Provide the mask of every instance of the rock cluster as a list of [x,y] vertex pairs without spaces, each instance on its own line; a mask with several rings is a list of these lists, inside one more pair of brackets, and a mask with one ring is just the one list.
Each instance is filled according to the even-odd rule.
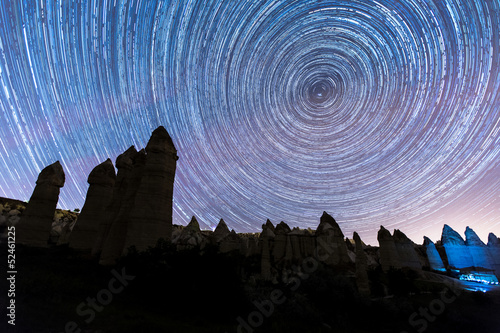
[[298,274],[307,275],[302,264],[307,261],[337,269],[355,276],[359,293],[365,296],[370,295],[368,270],[380,267],[386,272],[393,269],[402,269],[443,271],[450,269],[493,271],[500,279],[500,239],[491,233],[486,246],[472,229],[467,227],[464,239],[448,225],[444,226],[441,241],[435,244],[425,236],[423,246],[415,245],[401,230],[394,230],[393,235],[381,225],[377,236],[379,248],[366,246],[356,232],[351,239],[347,239],[333,217],[324,211],[316,230],[292,228],[283,221],[275,225],[268,219],[258,234],[238,234],[221,219],[213,232],[200,230],[200,222],[194,216],[186,227],[172,225],[172,202],[177,156],[176,148],[165,128],[159,127],[153,132],[146,148],[138,151],[132,146],[116,158],[117,174],[110,159],[95,167],[88,177],[89,187],[83,209],[76,221],[60,211],[54,214],[58,199],[59,189],[64,185],[65,177],[61,164],[57,162],[43,169],[39,176],[32,196],[26,208],[22,205],[12,208],[6,204],[0,204],[0,226],[16,225],[17,242],[32,246],[45,247],[49,244],[69,244],[70,248],[98,256],[101,264],[113,264],[133,246],[140,251],[156,245],[160,237],[171,242],[180,251],[198,249],[202,251],[208,246],[216,246],[221,253],[232,253],[252,258],[260,267],[260,279],[287,282],[288,277]]
[[499,254],[500,245],[497,237],[492,234],[489,234],[488,245],[484,244],[477,235],[471,228],[467,227],[465,231],[465,240],[454,230],[446,224],[443,228],[441,242],[446,256],[445,260],[450,268],[458,269],[481,270],[493,271],[500,279]]
[[391,269],[410,268],[418,270],[422,269],[424,266],[429,267],[430,265],[426,250],[412,242],[404,233],[399,230],[395,229],[392,236],[389,231],[382,226],[381,227],[378,233],[380,260],[380,265],[384,271],[388,271]]
[[92,253],[96,254],[100,253],[100,263],[105,265],[112,264],[132,246],[141,251],[155,245],[160,238],[170,240],[172,236],[172,201],[177,157],[177,152],[171,138],[164,127],[159,127],[153,133],[145,149],[138,151],[131,147],[117,158],[116,165],[118,170],[110,204],[106,209],[106,217],[99,225],[98,232]]

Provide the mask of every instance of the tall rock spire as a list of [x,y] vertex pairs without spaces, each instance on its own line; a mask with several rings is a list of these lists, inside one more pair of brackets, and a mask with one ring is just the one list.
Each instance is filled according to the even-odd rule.
[[120,205],[118,208],[117,214],[110,217],[113,218],[111,223],[103,245],[100,257],[100,264],[105,265],[109,265],[114,264],[119,257],[125,252],[125,241],[128,231],[129,233],[130,217],[130,213],[133,208],[136,193],[141,181],[141,176],[142,176],[145,163],[145,152],[143,149],[131,156],[131,169],[126,173],[124,181],[126,182],[126,190],[123,196],[120,200]]
[[122,205],[129,183],[133,166],[133,158],[137,155],[137,151],[134,146],[131,146],[123,153],[117,157],[116,162],[117,173],[115,183],[113,189],[111,201],[107,207],[104,217],[99,223],[97,235],[92,248],[92,254],[96,256],[100,254],[110,230],[112,222],[114,221],[118,214]]
[[107,159],[106,161],[100,164],[93,169],[88,178],[89,187],[84,205],[75,225],[70,235],[69,247],[79,250],[91,250],[94,242],[97,236],[100,223],[106,216],[106,209],[109,204],[111,199],[116,178],[115,170],[111,160]]
[[145,149],[146,153],[146,159],[140,185],[135,196],[133,207],[131,211],[131,217],[125,242],[125,249],[133,245],[139,250],[145,250],[150,246],[154,246],[159,238],[163,238],[168,241],[171,241],[172,229],[172,210],[174,182],[176,169],[176,163],[178,159],[177,152],[171,138],[165,128],[160,125],[153,133]]
[[397,269],[401,268],[401,262],[398,251],[395,244],[393,237],[388,230],[381,226],[379,231],[377,237],[379,244],[380,258],[380,262],[383,270],[386,271],[390,270],[392,268]]
[[19,243],[39,247],[47,247],[55,211],[57,205],[60,188],[64,186],[65,180],[65,175],[59,160],[43,169],[39,175],[32,195],[26,208],[21,217],[16,227],[16,241]]
[[317,254],[319,260],[324,262],[328,265],[333,265],[346,264],[351,262],[347,251],[347,247],[344,240],[344,236],[339,226],[333,217],[324,211],[320,219],[320,223],[315,233],[317,244],[318,253]]

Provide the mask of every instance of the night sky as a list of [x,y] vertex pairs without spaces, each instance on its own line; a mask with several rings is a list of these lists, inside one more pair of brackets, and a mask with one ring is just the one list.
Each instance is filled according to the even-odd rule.
[[0,196],[28,200],[41,169],[59,159],[66,173],[66,185],[61,190],[59,206],[65,209],[82,208],[88,186],[86,179],[92,168],[109,157],[113,160],[131,145],[144,148],[154,128],[163,125],[171,135],[179,154],[174,195],[174,223],[186,225],[195,214],[203,228],[214,228],[221,217],[237,232],[258,231],[267,218],[294,226],[317,228],[322,211],[328,211],[337,221],[348,238],[357,230],[364,241],[377,246],[376,233],[381,224],[391,231],[399,228],[419,244],[424,234],[437,241],[445,222],[462,234],[469,224],[485,242],[489,231],[500,233],[500,0],[450,0],[248,1],[242,0],[144,1],[0,1]]

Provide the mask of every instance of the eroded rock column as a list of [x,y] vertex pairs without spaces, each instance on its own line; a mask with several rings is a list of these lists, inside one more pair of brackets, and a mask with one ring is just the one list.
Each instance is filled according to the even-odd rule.
[[172,209],[174,182],[176,167],[176,162],[178,158],[176,149],[171,138],[164,127],[160,126],[153,133],[145,149],[146,153],[146,158],[141,181],[136,194],[130,218],[130,222],[125,242],[125,249],[129,246],[133,245],[140,251],[145,250],[150,246],[155,246],[159,238],[163,238],[170,241],[172,233]]
[[102,220],[106,218],[106,209],[110,202],[113,192],[113,188],[116,178],[115,170],[112,161],[109,159],[94,168],[89,175],[88,179],[89,187],[84,205],[75,225],[69,237],[69,247],[75,249],[85,251],[91,251],[92,248],[98,234],[98,230]]
[[35,188],[27,206],[22,215],[16,227],[16,241],[19,243],[39,247],[47,247],[53,220],[61,187],[63,187],[65,182],[65,175],[59,160],[43,169],[40,173],[36,182]]

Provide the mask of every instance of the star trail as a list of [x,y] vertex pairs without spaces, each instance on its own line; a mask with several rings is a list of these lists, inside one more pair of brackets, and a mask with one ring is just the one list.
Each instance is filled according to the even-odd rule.
[[59,159],[66,173],[66,185],[61,191],[59,206],[65,209],[82,208],[88,185],[85,181],[92,168],[109,157],[113,160],[131,145],[144,148],[152,131],[161,124],[169,131],[179,152],[174,197],[174,224],[186,224],[194,214],[205,228],[213,228],[221,217],[237,232],[256,232],[268,217],[274,224],[284,220],[291,226],[316,228],[323,210],[335,217],[348,238],[357,230],[364,240],[373,244],[380,225],[400,229],[420,244],[424,234],[437,241],[444,222],[462,233],[469,224],[485,242],[490,231],[500,234],[500,0],[487,0],[211,1],[111,1],[3,1],[0,5],[0,196],[28,200],[40,170]]

